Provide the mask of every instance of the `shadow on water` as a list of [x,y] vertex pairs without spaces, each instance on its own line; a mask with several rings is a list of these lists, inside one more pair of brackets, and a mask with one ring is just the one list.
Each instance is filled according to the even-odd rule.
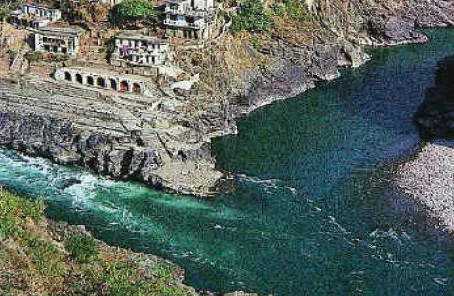
[[398,197],[390,193],[390,180],[396,163],[413,153],[420,141],[411,119],[424,98],[425,90],[434,84],[436,61],[454,53],[454,30],[428,31],[433,42],[423,45],[371,50],[374,60],[362,68],[345,70],[342,77],[292,99],[275,103],[254,112],[239,122],[239,135],[218,139],[215,144],[220,166],[236,174],[231,191],[213,200],[198,200],[193,198],[170,196],[133,183],[114,182],[79,170],[60,167],[43,160],[19,156],[7,151],[0,153],[0,182],[25,195],[43,198],[49,202],[49,217],[86,225],[100,238],[110,243],[160,255],[179,263],[187,270],[187,282],[195,287],[221,291],[246,290],[277,295],[345,295],[358,294],[381,295],[438,295],[451,293],[454,267],[450,254],[439,241],[426,230],[415,226],[415,222],[390,202]]
[[[415,122],[425,140],[431,140],[443,138],[450,140],[454,139],[453,121],[454,103],[454,56],[451,56],[438,62],[437,66],[435,86],[430,88],[426,91],[426,96],[424,101],[419,107],[415,115]],[[446,145],[453,146],[449,141],[443,141]]]

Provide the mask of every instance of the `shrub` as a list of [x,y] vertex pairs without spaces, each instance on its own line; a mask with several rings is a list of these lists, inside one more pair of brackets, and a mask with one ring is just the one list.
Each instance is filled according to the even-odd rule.
[[304,2],[297,0],[284,0],[281,2],[277,2],[271,7],[274,14],[275,15],[281,18],[287,18],[294,21],[299,22],[305,22],[313,20],[313,16],[308,10]]
[[119,4],[115,5],[110,12],[109,19],[112,24],[119,26],[128,25],[132,25],[137,28],[139,21],[146,21],[154,23],[157,21],[157,14],[153,5],[149,1],[145,0],[124,0]]
[[99,247],[95,240],[91,236],[87,235],[75,235],[65,240],[64,244],[65,248],[78,263],[89,263],[93,262],[93,260],[97,258],[99,251]]
[[16,0],[0,0],[0,21],[4,21],[10,14],[11,11],[18,6],[21,2],[22,1]]
[[115,38],[110,38],[104,45],[102,49],[103,51],[106,55],[106,60],[109,61],[110,61],[111,57],[115,50]]
[[68,54],[58,53],[51,53],[47,56],[47,60],[50,62],[60,62],[67,61],[69,59],[69,55]]
[[41,275],[48,276],[60,276],[64,275],[65,271],[65,266],[62,260],[61,254],[59,249],[55,245],[48,241],[44,240],[40,238],[29,236],[24,241],[24,245],[26,249],[25,253],[32,259],[34,264]]
[[33,201],[22,198],[8,192],[1,187],[0,188],[0,218],[22,218],[29,217],[37,221],[43,220],[44,214],[44,208],[45,210],[44,202],[40,201]]
[[252,38],[252,44],[255,50],[259,51],[263,48],[263,44],[261,39],[254,35]]
[[26,59],[30,62],[36,62],[41,61],[43,60],[43,56],[42,53],[38,52],[27,52],[25,56]]
[[270,30],[274,25],[273,21],[270,15],[265,12],[264,6],[261,0],[245,0],[239,7],[238,12],[233,18],[233,22],[231,28],[231,32],[235,33],[242,30],[246,30],[252,32],[261,32]]

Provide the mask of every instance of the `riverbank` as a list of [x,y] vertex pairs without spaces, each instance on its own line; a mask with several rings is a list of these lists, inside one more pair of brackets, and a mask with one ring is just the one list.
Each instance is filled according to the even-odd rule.
[[[110,246],[99,240],[94,239],[84,226],[77,226],[62,222],[55,222],[44,216],[45,204],[41,201],[31,201],[10,193],[0,186],[0,294],[5,295],[66,294],[123,296],[128,295],[185,296],[208,296],[221,295],[205,291],[198,291],[184,284],[184,270],[171,262],[150,254],[137,253],[127,249]],[[240,292],[226,293],[225,296],[256,295]]]
[[395,178],[395,183],[404,193],[421,207],[426,212],[429,217],[428,221],[432,221],[435,227],[439,230],[454,234],[454,142],[440,140],[425,144],[419,153],[418,152],[413,160],[399,166]]
[[83,226],[74,226],[50,220],[44,217],[44,203],[40,201],[31,201],[12,194],[0,187],[0,267],[0,294],[24,295],[49,294],[118,295],[149,295],[188,296],[200,295],[193,288],[183,285],[184,271],[172,263],[152,255],[135,253],[129,250],[109,246],[101,241],[93,239]]

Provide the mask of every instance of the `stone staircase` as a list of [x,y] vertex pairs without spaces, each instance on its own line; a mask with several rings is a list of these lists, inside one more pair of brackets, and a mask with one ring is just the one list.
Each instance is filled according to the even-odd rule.
[[17,53],[10,66],[10,72],[18,74],[23,75],[28,67],[28,62],[25,58],[25,54],[30,50],[29,46],[25,42],[22,47]]

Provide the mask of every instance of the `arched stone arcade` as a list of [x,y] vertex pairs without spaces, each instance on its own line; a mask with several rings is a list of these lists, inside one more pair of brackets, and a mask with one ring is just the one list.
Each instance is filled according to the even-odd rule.
[[133,83],[132,92],[136,94],[140,94],[141,92],[141,88],[139,84],[137,83]]
[[97,86],[101,87],[106,88],[107,85],[104,78],[102,77],[98,77],[97,80]]
[[66,67],[57,70],[54,75],[55,79],[59,81],[64,81],[72,83],[79,84],[98,89],[102,89],[116,91],[124,93],[131,93],[139,95],[144,94],[147,89],[147,78],[134,75],[111,73],[105,70],[97,72],[96,70],[89,68],[78,68]]
[[94,86],[94,78],[91,76],[87,76],[87,84],[91,86]]
[[80,84],[83,84],[83,78],[81,74],[76,74],[76,82]]
[[115,90],[117,90],[117,83],[115,79],[111,78],[110,79],[110,89]]
[[122,92],[128,92],[129,90],[129,83],[126,81],[124,80],[120,82],[120,86],[119,91]]

